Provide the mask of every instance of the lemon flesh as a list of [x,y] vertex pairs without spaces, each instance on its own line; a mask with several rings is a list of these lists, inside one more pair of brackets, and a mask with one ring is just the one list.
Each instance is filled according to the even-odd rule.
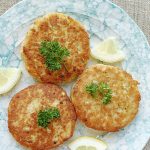
[[91,56],[94,57],[94,58],[107,63],[115,63],[121,61],[125,59],[125,57],[124,53],[120,50],[119,45],[115,37],[110,37],[108,38],[102,42],[97,45],[96,47],[91,50]]
[[77,139],[69,144],[68,146],[70,149],[71,150],[106,150],[107,146],[108,145],[104,142],[95,138],[91,137],[81,137]]
[[20,78],[21,74],[21,70],[17,68],[0,68],[0,94],[2,94],[6,93],[12,89],[16,84]]

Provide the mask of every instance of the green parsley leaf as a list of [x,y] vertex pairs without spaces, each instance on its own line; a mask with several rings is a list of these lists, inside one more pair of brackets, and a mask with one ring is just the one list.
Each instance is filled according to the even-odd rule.
[[40,50],[40,52],[43,56],[45,59],[45,63],[48,69],[53,71],[61,69],[62,65],[62,62],[63,64],[65,58],[70,55],[70,52],[68,51],[69,50],[61,46],[59,42],[55,41],[42,41],[40,47],[39,52]]
[[101,82],[99,87],[99,91],[103,96],[102,101],[104,105],[105,103],[105,105],[109,103],[111,101],[112,95],[112,91],[109,86],[109,85],[103,82]]
[[98,85],[95,83],[91,83],[90,85],[86,86],[86,91],[94,97],[97,97]]
[[98,94],[102,96],[103,96],[102,99],[102,103],[106,105],[107,104],[111,101],[112,95],[112,91],[109,86],[109,85],[103,82],[100,82],[100,84],[91,83],[90,85],[86,86],[86,91],[90,94],[91,94],[92,97],[97,98],[98,96]]
[[103,104],[105,104],[105,105],[109,103],[111,100],[112,96],[110,92],[109,92],[105,94],[102,99]]
[[58,109],[58,108],[53,107],[51,108],[39,111],[38,116],[38,125],[45,128],[49,126],[48,125],[52,120],[60,117],[60,113]]

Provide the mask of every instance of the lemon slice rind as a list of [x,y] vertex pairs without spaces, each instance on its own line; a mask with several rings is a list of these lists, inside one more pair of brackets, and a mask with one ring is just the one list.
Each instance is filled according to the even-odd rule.
[[21,70],[17,68],[0,68],[0,95],[3,94],[4,94],[8,92],[16,85],[19,80],[21,76]]
[[98,53],[94,51],[97,51],[93,49],[92,51],[91,49],[91,56],[94,57],[94,58],[107,63],[114,63],[122,61],[125,59],[125,56],[123,52],[122,51],[118,51],[117,53],[111,55],[111,54],[108,55],[104,53],[99,51]]
[[71,150],[77,150],[79,147],[84,146],[90,147],[91,146],[95,148],[97,150],[106,150],[107,146],[108,145],[104,142],[98,139],[91,137],[83,136],[85,137],[80,137],[75,140],[68,145],[68,146],[70,149]]
[[110,37],[108,38],[102,42],[97,45],[96,47],[91,50],[91,56],[94,58],[107,63],[114,63],[122,61],[125,59],[125,54],[120,50],[119,45],[115,37]]

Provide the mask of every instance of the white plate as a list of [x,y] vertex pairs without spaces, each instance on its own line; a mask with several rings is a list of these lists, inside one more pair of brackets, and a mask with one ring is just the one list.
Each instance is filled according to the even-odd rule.
[[[113,4],[109,1],[103,0],[56,0],[23,0],[0,17],[0,66],[7,67],[21,67],[23,71],[23,76],[19,84],[7,95],[0,98],[0,150],[17,150],[23,148],[17,144],[8,131],[7,124],[7,108],[12,96],[17,92],[26,87],[34,82],[31,76],[27,72],[24,68],[20,55],[19,51],[20,45],[30,24],[32,23],[34,19],[49,12],[56,12],[56,11],[65,13],[80,21],[81,23],[85,25],[90,35],[91,44],[91,48],[95,44],[101,40],[106,38],[110,36],[115,36],[119,40],[122,49],[125,53],[127,57],[125,61],[122,64],[122,68],[133,75],[135,79],[139,80],[140,84],[139,88],[141,95],[141,101],[138,115],[135,119],[129,126],[122,130],[116,133],[108,133],[103,135],[89,132],[87,128],[81,125],[78,125],[76,130],[74,136],[75,137],[82,135],[90,135],[97,136],[107,142],[109,146],[109,150],[142,150],[145,144],[148,140],[150,136],[150,83],[149,85],[150,79],[150,48],[146,39],[144,35],[141,31],[133,21],[124,11]],[[70,85],[66,85],[65,87],[69,93],[68,88],[69,90]],[[65,149],[65,146],[61,146],[59,150]]]

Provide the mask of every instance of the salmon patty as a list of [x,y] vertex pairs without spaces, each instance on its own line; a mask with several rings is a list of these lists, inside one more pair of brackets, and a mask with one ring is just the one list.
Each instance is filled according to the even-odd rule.
[[[76,116],[74,108],[68,97],[63,89],[55,85],[51,84],[36,84],[30,86],[16,94],[12,99],[9,105],[8,112],[8,127],[10,132],[13,136],[20,144],[33,150],[47,150],[58,146],[68,139],[72,136],[74,131],[76,120]],[[42,120],[43,119],[52,115],[50,112],[49,116],[44,116],[45,118],[42,118],[43,113],[44,111],[50,109],[56,109],[60,112],[59,116],[56,111],[52,113],[56,116],[55,120],[53,116],[53,120],[49,121],[47,125],[47,128],[46,126],[42,127],[41,120],[44,121],[42,123],[46,120]],[[37,117],[41,117],[40,119]]]
[[[83,73],[79,78],[73,88],[71,94],[71,98],[76,110],[77,116],[87,127],[102,131],[113,132],[117,131],[122,128],[128,125],[135,117],[138,111],[140,98],[140,94],[138,88],[138,82],[134,80],[131,75],[124,71],[116,67],[103,65],[98,64],[88,68]],[[91,85],[93,86],[88,86]]]
[[[86,65],[89,58],[90,51],[89,38],[88,34],[82,25],[77,21],[72,18],[61,13],[52,13],[54,14],[49,14],[40,18],[36,20],[29,30],[22,45],[21,51],[23,60],[28,71],[35,79],[41,82],[48,83],[56,83],[54,84],[66,83],[70,82],[77,77],[82,73]],[[64,48],[66,48],[69,52],[69,56],[65,58],[60,69],[58,70],[51,70],[46,66],[45,62],[47,61],[40,52],[40,48],[41,44],[42,41],[53,42],[57,42]],[[53,61],[48,61],[49,65],[53,65]],[[52,55],[54,54],[50,53],[48,54]]]

